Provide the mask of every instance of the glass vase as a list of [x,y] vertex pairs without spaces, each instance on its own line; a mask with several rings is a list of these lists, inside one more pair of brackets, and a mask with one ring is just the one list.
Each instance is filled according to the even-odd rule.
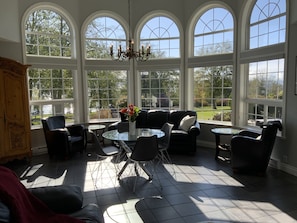
[[135,122],[129,121],[129,135],[135,135],[136,133],[136,122],[134,121]]

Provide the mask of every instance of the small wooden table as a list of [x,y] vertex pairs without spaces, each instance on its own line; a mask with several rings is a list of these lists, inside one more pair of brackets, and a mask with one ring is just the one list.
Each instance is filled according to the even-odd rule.
[[211,131],[215,136],[216,144],[216,148],[215,159],[218,160],[219,156],[219,152],[222,151],[226,151],[230,153],[231,151],[231,149],[230,144],[221,144],[220,137],[222,135],[237,135],[241,130],[241,129],[229,127],[230,128],[215,128],[211,129]]

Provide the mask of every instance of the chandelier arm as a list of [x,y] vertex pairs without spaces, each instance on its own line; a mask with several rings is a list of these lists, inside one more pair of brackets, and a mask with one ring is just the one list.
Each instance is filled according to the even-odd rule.
[[147,61],[149,58],[151,54],[151,47],[150,45],[146,47],[146,50],[145,50],[143,45],[141,46],[141,50],[138,51],[134,50],[134,42],[132,37],[131,14],[131,0],[128,0],[128,15],[129,35],[128,46],[126,50],[127,51],[122,51],[121,45],[119,45],[118,51],[117,58],[114,57],[113,46],[112,44],[110,47],[110,55],[112,59],[113,60],[122,61],[127,60],[134,59],[137,61]]

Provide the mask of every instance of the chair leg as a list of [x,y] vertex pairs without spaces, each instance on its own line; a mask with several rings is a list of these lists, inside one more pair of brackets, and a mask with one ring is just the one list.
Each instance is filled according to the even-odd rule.
[[153,164],[153,175],[155,175],[160,186],[160,191],[162,192],[163,189],[159,176],[156,172],[156,165],[154,161],[151,162],[153,162],[152,166]]
[[149,178],[148,180],[151,181],[153,177],[153,176],[147,169],[144,165],[144,163],[138,163],[139,167],[146,173]]
[[174,179],[176,174],[175,172],[175,168],[174,164],[173,164],[171,159],[167,150],[160,150],[158,156],[159,161],[158,163],[159,165],[161,161],[163,165],[164,164],[168,164],[169,169],[171,166],[172,168],[172,173],[170,173]]
[[[156,163],[153,161],[149,161],[144,163],[142,162],[135,162],[134,164],[134,168],[136,176],[135,179],[133,189],[134,194],[136,190],[136,187],[138,178],[140,175],[138,171],[137,167],[141,168],[147,175],[149,177],[148,180],[148,181],[152,181],[153,180],[153,176],[156,176],[157,181],[160,186],[162,192],[162,187],[161,182],[157,173],[156,172]],[[146,168],[145,164],[146,164],[149,163],[152,165],[152,173]]]
[[[105,180],[104,178],[103,180],[104,174],[108,174],[109,176],[110,167],[112,161],[110,160],[114,157],[110,156],[105,158],[97,157],[96,161],[92,170],[91,171],[91,176],[95,185],[96,189],[98,187],[97,185],[98,181],[101,185],[100,188],[104,182],[109,186],[107,182],[112,182],[110,181],[104,181],[107,179],[111,179],[113,177],[107,176]],[[116,183],[116,176],[115,178],[115,182],[113,182],[113,185],[117,184]],[[115,164],[114,165],[114,169],[116,169]],[[102,177],[101,178],[101,179],[98,178]]]
[[131,160],[128,159],[125,163],[121,170],[119,172],[117,177],[119,181],[122,174],[127,167],[131,161]]
[[134,166],[134,168],[136,175],[133,188],[133,193],[135,193],[136,188],[137,180],[139,176],[138,170],[137,169],[137,165],[138,165],[135,161]]
[[[102,164],[102,160],[99,160],[98,156],[95,162],[94,166],[91,172],[91,176],[96,187],[96,184],[98,180],[98,176],[99,172],[102,172],[102,167],[101,169]],[[95,173],[96,175],[96,177],[92,177],[94,176]]]

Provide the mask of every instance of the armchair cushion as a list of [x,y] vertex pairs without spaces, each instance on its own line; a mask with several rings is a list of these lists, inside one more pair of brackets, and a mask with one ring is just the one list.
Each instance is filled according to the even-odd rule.
[[188,131],[193,124],[195,123],[196,119],[196,118],[197,117],[193,116],[186,115],[181,121],[179,127],[179,129],[181,129],[185,131]]
[[27,223],[37,223],[41,222],[46,223],[64,222],[75,223],[82,223],[83,221],[74,218],[67,215],[61,214],[56,214],[51,210],[41,201],[27,190],[14,173],[14,172],[9,169],[5,167],[0,167],[0,171],[1,179],[6,179],[0,181],[0,198],[1,202],[7,206],[10,212],[10,222]]
[[48,117],[47,119],[48,127],[50,130],[55,129],[61,129],[65,128],[65,117],[63,116],[51,116],[53,117]]
[[73,136],[77,136],[82,137],[84,134],[85,127],[82,125],[70,125],[72,126],[68,126],[66,127],[69,132],[70,135]]
[[88,204],[82,207],[83,201],[83,196],[80,187],[73,185],[63,185],[26,189],[15,174],[9,169],[5,167],[0,167],[0,178],[5,180],[0,180],[0,223],[16,223],[14,222],[22,223],[61,223],[59,222],[68,223],[103,223],[104,220],[102,212],[97,204]]
[[151,128],[161,129],[164,123],[168,122],[168,111],[158,110],[149,110],[147,113],[147,125]]
[[103,213],[102,212],[99,208],[97,204],[91,203],[84,206],[84,207],[73,213],[69,214],[69,215],[73,217],[81,220],[86,223],[104,223]]

